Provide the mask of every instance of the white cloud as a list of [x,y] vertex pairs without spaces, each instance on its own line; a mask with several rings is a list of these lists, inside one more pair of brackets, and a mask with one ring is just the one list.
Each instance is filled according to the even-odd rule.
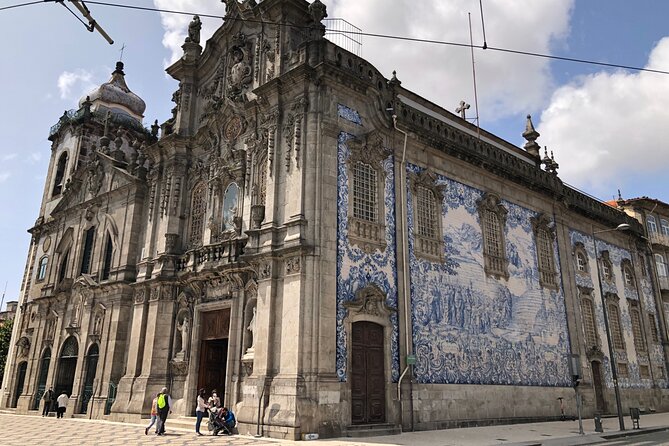
[[[193,18],[187,15],[177,14],[161,13],[161,22],[165,31],[162,42],[165,47],[171,51],[170,59],[165,61],[165,65],[169,65],[177,60],[182,56],[183,52],[181,48],[187,35],[188,25]],[[200,14],[210,14],[222,16],[225,14],[225,5],[219,1],[205,0],[154,0],[153,2],[156,8],[186,12],[190,11]],[[214,33],[222,23],[222,20],[210,18],[201,18],[202,24],[201,37],[200,44],[204,47],[207,39]]]
[[64,71],[58,78],[57,83],[61,99],[72,100],[78,100],[81,95],[88,91],[92,90],[95,86],[92,73],[86,70],[78,69],[73,72]]
[[[599,73],[581,77],[555,91],[549,104],[542,114],[538,130],[542,135],[538,142],[554,150],[557,162],[561,162],[560,177],[577,186],[604,196],[610,196],[620,184],[621,178],[640,174],[649,175],[665,170],[669,160],[669,150],[667,150],[669,113],[666,103],[669,93],[669,83],[665,75],[641,72],[616,71]],[[655,46],[650,55],[647,67],[664,70],[669,69],[669,37],[665,37]]]
[[11,177],[11,173],[6,171],[2,172],[0,172],[0,184],[6,181],[7,180]]
[[[363,0],[326,0],[329,18],[344,18],[368,33],[387,34],[469,44],[468,12],[471,12],[474,44],[483,44],[479,3],[473,0]],[[373,64],[388,78],[394,69],[405,87],[453,112],[462,99],[474,106],[471,54],[468,48],[367,37],[363,37],[362,56]],[[475,50],[476,72],[480,110],[483,122],[499,118],[537,110],[548,100],[553,84],[548,60],[518,56],[490,50]],[[547,53],[567,35],[573,1],[551,0],[535,2],[529,8],[526,0],[489,0],[484,3],[484,11],[487,42],[489,46]]]
[[10,153],[6,155],[4,155],[2,156],[2,160],[5,161],[9,161],[14,159],[18,157],[18,154],[16,153]]
[[30,154],[30,158],[29,159],[33,164],[36,163],[40,162],[42,159],[42,153],[40,152],[34,152]]

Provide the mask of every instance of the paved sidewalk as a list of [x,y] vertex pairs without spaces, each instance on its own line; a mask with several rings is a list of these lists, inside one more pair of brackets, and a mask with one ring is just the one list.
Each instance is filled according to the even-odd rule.
[[[67,418],[63,419],[47,418],[29,415],[0,414],[0,446],[29,446],[37,442],[72,446],[89,445],[129,446],[138,445],[208,445],[215,444],[235,446],[271,446],[321,444],[329,446],[392,446],[396,445],[423,446],[524,445],[574,445],[599,443],[607,441],[606,436],[618,434],[618,418],[607,418],[603,420],[605,433],[595,434],[593,420],[584,420],[585,437],[578,434],[578,421],[571,421],[509,425],[404,433],[400,435],[359,439],[343,438],[301,442],[278,440],[241,435],[229,437],[196,436],[192,429],[171,427],[168,418],[166,437],[144,436],[144,426],[140,425],[93,420]],[[669,428],[669,414],[654,414],[641,416],[641,425],[643,429],[663,427]],[[627,433],[632,433],[630,418],[626,417]]]

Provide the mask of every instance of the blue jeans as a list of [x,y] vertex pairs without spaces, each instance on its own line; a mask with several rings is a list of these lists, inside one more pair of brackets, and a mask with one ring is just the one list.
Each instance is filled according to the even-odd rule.
[[197,418],[195,428],[196,433],[200,433],[200,427],[202,419],[204,418],[206,414],[204,412],[196,411],[196,416]]

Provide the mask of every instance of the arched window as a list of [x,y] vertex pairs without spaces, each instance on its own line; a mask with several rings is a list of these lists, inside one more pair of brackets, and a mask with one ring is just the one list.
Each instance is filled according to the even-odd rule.
[[584,246],[582,243],[579,242],[574,245],[574,252],[576,271],[579,273],[584,274],[588,273],[589,269],[588,262],[588,256]]
[[69,254],[69,250],[65,252],[65,253],[62,257],[60,264],[59,271],[58,281],[59,283],[63,281],[66,277],[67,275],[67,271]]
[[609,281],[609,282],[613,280],[613,266],[610,260],[608,251],[603,251],[601,255],[600,262],[601,273],[604,280]]
[[239,188],[236,183],[232,182],[227,187],[224,194],[223,203],[223,223],[225,232],[226,231],[236,230],[235,219],[238,213],[239,195]]
[[557,288],[557,277],[554,256],[553,239],[554,241],[554,233],[551,228],[553,222],[546,214],[541,214],[531,220],[535,236],[536,251],[539,271],[540,275],[540,284],[545,287],[555,289]]
[[658,276],[663,277],[667,277],[668,275],[667,266],[665,262],[664,261],[664,257],[660,254],[655,254],[655,258],[658,275]]
[[206,207],[206,187],[205,183],[200,183],[194,188],[191,199],[190,220],[190,226],[188,242],[190,248],[202,245]]
[[113,244],[112,239],[110,234],[108,232],[107,237],[105,244],[105,249],[103,263],[101,278],[103,280],[109,279],[111,267],[113,251]]
[[353,171],[353,217],[359,219],[372,222],[377,222],[378,216],[378,190],[377,171],[370,165],[359,161],[355,163]]
[[48,263],[48,258],[49,257],[45,256],[40,259],[39,264],[37,279],[38,280],[44,280],[46,276],[47,269]]
[[416,230],[418,235],[429,238],[436,238],[437,223],[436,202],[433,191],[423,186],[418,186],[416,189]]
[[625,283],[626,286],[630,287],[634,287],[634,278],[631,267],[628,265],[624,265],[623,268],[623,272]]
[[84,245],[82,253],[82,261],[80,270],[80,274],[87,274],[90,272],[90,268],[93,254],[94,241],[95,237],[95,227],[92,227],[85,231],[84,240]]
[[648,232],[651,233],[657,233],[657,226],[655,217],[651,215],[647,215],[647,224]]
[[67,165],[68,156],[67,151],[61,154],[58,160],[56,170],[53,188],[52,191],[52,196],[57,196],[62,192],[63,186],[63,182]]
[[441,218],[442,212],[443,185],[438,184],[438,179],[436,175],[425,168],[418,173],[410,173],[409,178],[412,195],[412,206],[414,218],[413,232],[414,238],[413,250],[416,255],[432,262],[443,262],[445,252]]

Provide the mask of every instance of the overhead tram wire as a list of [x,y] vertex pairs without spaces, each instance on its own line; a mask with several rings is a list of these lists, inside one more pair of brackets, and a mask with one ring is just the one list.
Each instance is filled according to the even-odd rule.
[[[376,33],[355,32],[356,35],[360,36],[380,38],[412,42],[433,44],[469,48],[475,48],[490,51],[495,51],[507,53],[583,64],[624,69],[641,72],[646,72],[665,75],[669,75],[669,71],[618,64],[602,62],[584,59],[552,55],[506,48],[476,45],[438,40],[408,37]],[[273,22],[262,20],[225,17],[220,15],[171,10],[158,8],[119,4],[101,1],[86,0],[86,3],[90,4],[136,10],[193,16],[196,15],[207,18],[214,18],[239,21],[251,23],[259,23],[283,27],[310,29],[310,26],[302,26],[291,24]],[[21,4],[2,8],[0,10],[40,3],[44,1]],[[349,33],[346,31],[337,30],[337,32],[344,34]]]
[[41,0],[37,0],[39,1],[34,1],[25,3],[12,5],[8,6],[0,7],[0,11],[12,9],[27,6],[38,4],[44,2]]

